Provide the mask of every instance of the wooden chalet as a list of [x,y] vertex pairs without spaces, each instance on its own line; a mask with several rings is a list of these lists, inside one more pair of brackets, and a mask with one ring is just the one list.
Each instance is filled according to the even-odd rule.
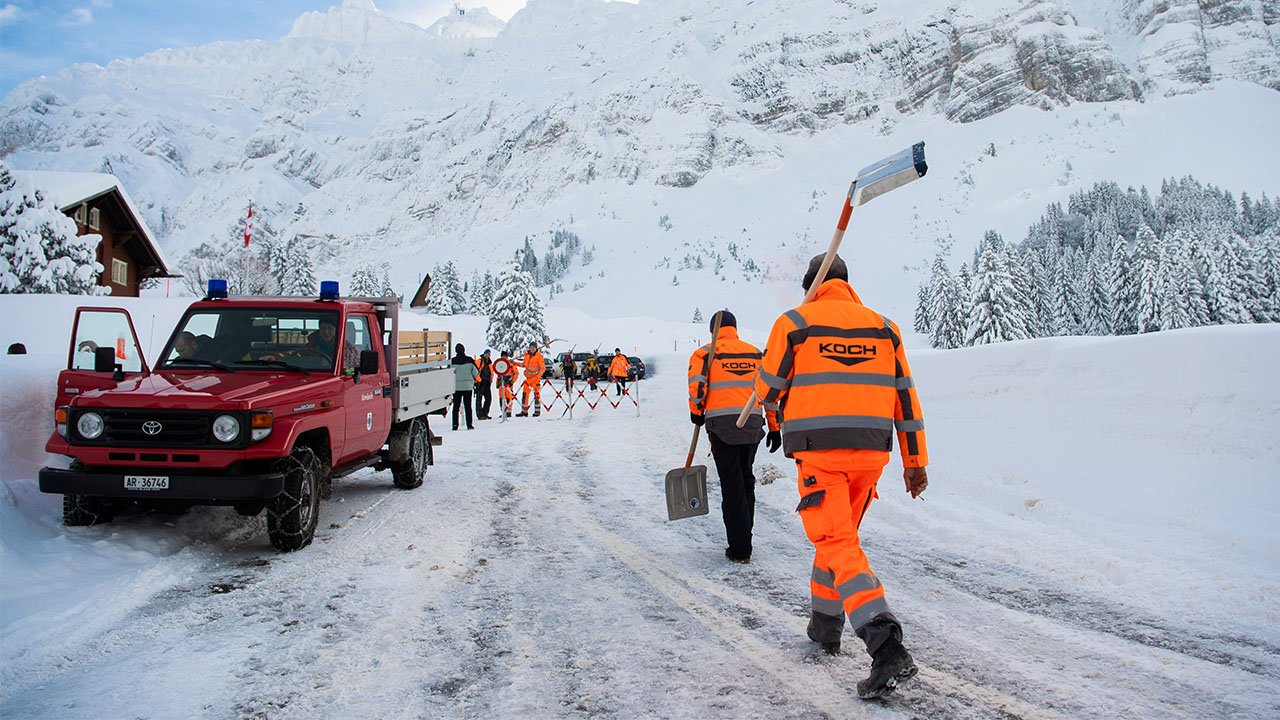
[[141,216],[116,177],[108,174],[41,171],[19,171],[14,174],[24,177],[60,210],[75,221],[80,235],[95,234],[102,236],[96,258],[104,267],[97,284],[110,288],[113,296],[139,296],[141,281],[151,278],[181,277],[174,273]]

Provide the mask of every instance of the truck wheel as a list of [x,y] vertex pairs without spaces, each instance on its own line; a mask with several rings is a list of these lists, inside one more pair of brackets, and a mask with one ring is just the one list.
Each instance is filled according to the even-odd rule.
[[101,498],[79,495],[68,494],[63,496],[63,507],[62,518],[64,526],[90,526],[110,522],[113,516]]
[[415,419],[410,422],[408,444],[408,452],[405,460],[395,462],[391,464],[394,486],[403,489],[411,489],[419,487],[423,483],[431,449],[427,424],[420,419]]
[[319,481],[323,472],[322,464],[313,450],[305,446],[295,447],[288,458],[281,461],[285,472],[283,493],[267,502],[267,521],[269,538],[272,546],[282,551],[294,551],[311,544],[318,521],[319,495]]

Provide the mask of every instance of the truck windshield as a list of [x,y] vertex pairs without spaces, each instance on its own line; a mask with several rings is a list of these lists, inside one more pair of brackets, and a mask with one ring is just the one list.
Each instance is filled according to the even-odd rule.
[[222,369],[249,369],[262,368],[333,372],[335,368],[335,348],[338,313],[334,311],[318,311],[284,308],[227,308],[199,308],[189,312],[165,348],[160,365],[162,369],[199,369],[211,367]]

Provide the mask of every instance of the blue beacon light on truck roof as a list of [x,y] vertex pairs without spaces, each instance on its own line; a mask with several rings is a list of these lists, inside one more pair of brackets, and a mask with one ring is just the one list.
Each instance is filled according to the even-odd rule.
[[320,282],[320,289],[319,300],[337,300],[339,297],[339,285],[337,281],[330,280],[326,280]]
[[215,279],[208,279],[206,300],[219,299],[224,299],[228,298],[228,284],[226,279]]

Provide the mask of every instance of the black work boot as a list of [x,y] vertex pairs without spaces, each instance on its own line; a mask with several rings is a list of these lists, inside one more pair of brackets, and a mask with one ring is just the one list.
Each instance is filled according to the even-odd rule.
[[[819,644],[823,652],[831,656],[839,655],[841,650],[841,629],[844,623],[844,617],[836,618],[814,612],[808,624],[806,632],[810,640]],[[828,637],[826,641],[819,638]]]
[[900,684],[915,676],[918,670],[909,653],[898,639],[890,638],[884,642],[873,657],[873,662],[869,677],[857,684],[858,696],[862,699],[876,699],[886,697],[894,692]]

